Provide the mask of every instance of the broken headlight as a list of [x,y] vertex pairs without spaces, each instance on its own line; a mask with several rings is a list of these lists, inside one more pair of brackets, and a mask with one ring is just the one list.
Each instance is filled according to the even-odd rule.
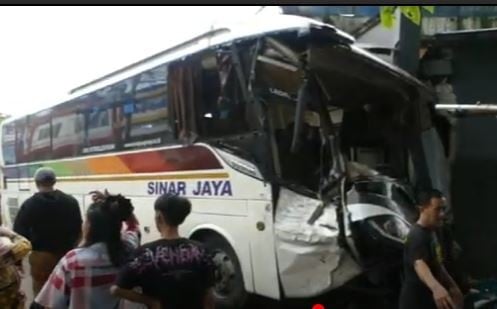
[[368,224],[377,232],[384,237],[403,244],[409,232],[410,224],[398,217],[394,216],[378,216],[367,219]]

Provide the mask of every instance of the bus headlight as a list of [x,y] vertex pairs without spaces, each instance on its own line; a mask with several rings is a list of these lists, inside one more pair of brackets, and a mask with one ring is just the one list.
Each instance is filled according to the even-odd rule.
[[377,232],[382,236],[400,243],[404,243],[405,239],[406,239],[409,232],[410,224],[396,216],[377,216],[367,219],[368,224]]

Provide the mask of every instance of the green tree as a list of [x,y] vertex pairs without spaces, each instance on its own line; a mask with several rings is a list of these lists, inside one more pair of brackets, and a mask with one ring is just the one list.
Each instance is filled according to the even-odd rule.
[[400,9],[402,14],[406,16],[410,20],[419,26],[421,24],[422,12],[424,10],[429,12],[433,15],[435,8],[434,6],[380,6],[380,20],[382,25],[388,28],[392,28],[396,19],[395,12],[398,9]]

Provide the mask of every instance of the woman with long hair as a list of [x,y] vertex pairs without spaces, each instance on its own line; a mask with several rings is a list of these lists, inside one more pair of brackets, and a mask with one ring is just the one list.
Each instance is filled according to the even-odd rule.
[[130,200],[120,195],[110,195],[106,193],[94,192],[93,201],[86,214],[86,219],[83,225],[83,240],[79,248],[69,251],[59,262],[45,285],[36,298],[35,303],[45,308],[67,308],[71,309],[110,308],[120,308],[119,300],[111,295],[109,289],[116,279],[118,270],[132,252],[139,246],[140,238],[138,222],[133,213],[133,207]]

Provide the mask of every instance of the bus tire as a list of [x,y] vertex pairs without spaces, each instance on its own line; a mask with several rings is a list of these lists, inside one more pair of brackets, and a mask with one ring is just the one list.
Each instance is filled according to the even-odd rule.
[[216,308],[229,309],[241,309],[246,303],[248,296],[244,286],[244,282],[239,261],[234,250],[228,242],[221,236],[215,234],[211,234],[202,239],[202,242],[211,250],[216,268],[216,281],[214,289],[214,296],[216,304]]

